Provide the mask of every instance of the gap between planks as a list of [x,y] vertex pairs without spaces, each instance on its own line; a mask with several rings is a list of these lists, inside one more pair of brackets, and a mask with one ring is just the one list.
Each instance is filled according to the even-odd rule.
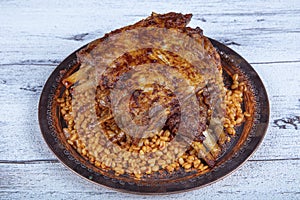
[[55,159],[37,159],[33,160],[0,160],[0,164],[32,164],[47,163],[59,163],[59,160]]
[[[60,161],[56,159],[40,159],[36,160],[0,160],[0,164],[31,164],[48,163],[60,163]],[[300,160],[300,158],[284,158],[280,159],[281,158],[277,159],[251,159],[246,162],[268,162],[285,161],[296,160],[296,161]]]
[[[34,60],[26,61],[28,60],[14,63],[6,63],[0,64],[0,68],[2,66],[14,66],[18,65],[22,66],[26,65],[27,66],[33,65],[31,66],[56,66],[63,61],[55,60],[50,60],[50,63],[49,60],[44,60],[46,61],[40,60]],[[300,63],[300,60],[283,60],[279,61],[275,61],[257,62],[251,62],[248,64],[253,64],[257,65],[262,64],[270,64],[293,63]]]

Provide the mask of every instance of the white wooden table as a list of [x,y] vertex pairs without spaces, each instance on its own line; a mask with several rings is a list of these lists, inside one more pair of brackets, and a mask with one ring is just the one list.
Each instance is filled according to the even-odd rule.
[[[237,0],[223,1],[218,0],[208,1],[174,1],[166,2],[154,0],[114,1],[61,1],[57,0],[41,1],[0,0],[0,199],[149,199],[300,199],[300,36],[300,0],[283,1],[279,0],[268,1],[264,0],[244,1]],[[43,139],[38,124],[37,113],[38,103],[42,88],[48,77],[62,59],[78,48],[110,31],[135,22],[149,15],[152,11],[163,13],[171,11],[195,14],[189,26],[200,26],[206,35],[228,45],[251,63],[262,79],[267,89],[271,105],[270,124],[264,141],[252,158],[236,172],[211,186],[189,192],[165,196],[141,196],[117,192],[91,183],[76,175],[63,166],[50,151]]]

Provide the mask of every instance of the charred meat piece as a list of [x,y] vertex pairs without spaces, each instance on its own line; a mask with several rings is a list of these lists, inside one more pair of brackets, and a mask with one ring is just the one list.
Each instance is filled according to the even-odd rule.
[[[98,111],[98,115],[103,127],[107,120],[113,120],[112,101],[110,98],[111,90],[117,87],[117,82],[124,79],[129,80],[141,80],[144,78],[129,73],[132,69],[142,73],[144,65],[151,66],[155,64],[159,64],[161,73],[156,75],[153,84],[147,83],[141,84],[131,96],[127,105],[120,105],[127,101],[124,97],[120,96],[116,104],[126,112],[129,106],[130,113],[128,116],[134,120],[137,124],[146,125],[150,123],[149,113],[152,106],[156,103],[161,105],[166,110],[158,113],[167,117],[165,125],[161,128],[170,130],[174,136],[178,131],[179,124],[183,122],[183,127],[190,128],[193,132],[182,134],[180,138],[191,144],[195,141],[200,143],[198,150],[198,154],[208,165],[213,166],[221,151],[221,147],[217,143],[218,137],[211,131],[206,131],[210,124],[210,119],[218,119],[222,110],[221,106],[217,106],[225,95],[222,74],[222,70],[220,58],[210,41],[204,36],[200,28],[194,28],[186,27],[192,16],[190,13],[185,15],[171,12],[163,15],[153,13],[149,17],[134,24],[111,32],[91,43],[77,54],[78,60],[82,67],[81,70],[92,67],[96,70],[91,81],[97,81],[97,96],[101,96],[96,105]],[[177,96],[161,86],[164,81],[174,86]],[[186,89],[178,79],[182,77],[191,86],[191,90]],[[189,117],[193,117],[194,112],[200,117],[196,124],[189,122]],[[190,102],[193,97],[197,100],[197,105],[185,105]],[[141,134],[132,139],[136,144],[142,136]],[[180,95],[183,97],[184,101],[177,101]],[[185,109],[186,115],[182,115],[184,105]],[[174,71],[180,75],[175,75],[169,72]],[[161,37],[162,33],[175,33],[173,34],[166,34]],[[174,38],[176,34],[183,38]],[[116,142],[118,137],[113,137]],[[185,40],[189,42],[180,43]],[[109,44],[109,48],[104,47]],[[202,90],[209,91],[203,93]],[[113,124],[118,124],[114,120]]]

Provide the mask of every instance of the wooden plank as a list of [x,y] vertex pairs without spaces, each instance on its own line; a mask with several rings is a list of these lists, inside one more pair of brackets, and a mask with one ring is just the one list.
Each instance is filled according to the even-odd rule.
[[[1,0],[0,5],[0,123],[0,199],[121,199],[234,199],[300,199],[300,161],[300,140],[299,136],[300,126],[300,69],[300,4],[298,0],[285,1],[277,0],[271,1],[257,0],[249,1],[229,0],[225,2],[218,0],[207,1],[199,0],[190,2],[179,0],[174,2],[151,0],[147,1],[135,0],[130,1],[118,0],[67,1],[52,0],[39,3],[33,0],[24,1],[16,0]],[[205,188],[177,195],[159,196],[139,196],[119,193],[90,183],[72,173],[63,166],[49,150],[40,133],[37,116],[37,107],[42,87],[50,74],[57,64],[74,50],[112,30],[135,22],[149,15],[152,11],[163,13],[171,11],[195,14],[189,26],[200,26],[206,35],[225,43],[249,61],[262,78],[269,95],[271,106],[271,112],[269,128],[263,143],[251,159],[239,170],[223,180]]]
[[[1,104],[0,111],[0,130],[1,134],[0,143],[0,160],[23,160],[56,159],[48,149],[41,135],[38,123],[37,112],[39,97],[41,93],[42,87],[55,66],[23,65],[11,65],[1,69],[0,74],[0,100]],[[269,129],[265,138],[260,148],[255,154],[253,158],[255,160],[291,158],[299,158],[300,146],[298,145],[300,142],[299,134],[300,128],[300,122],[295,122],[298,129],[291,125],[281,120],[300,116],[300,109],[299,78],[300,74],[299,63],[277,63],[271,64],[252,65],[260,75],[268,91],[271,104],[271,112]],[[286,125],[285,129],[277,125]],[[11,73],[11,77],[6,75]],[[280,120],[276,124],[276,120]],[[277,80],[280,76],[280,81]]]
[[231,199],[233,196],[238,199],[269,199],[273,197],[277,199],[300,199],[300,171],[298,170],[300,166],[300,160],[282,160],[273,162],[263,161],[252,161],[248,162],[240,169],[224,179],[214,184],[207,187],[189,192],[163,196],[141,196],[117,192],[91,183],[78,176],[71,172],[62,165],[58,163],[51,163],[15,164],[0,164],[0,193],[1,199],[79,199],[145,199],[189,199],[193,200],[200,199]]
[[193,1],[188,3],[181,1],[174,3],[153,0],[149,1],[140,1],[136,0],[127,2],[121,1],[78,1],[74,2],[53,0],[40,4],[32,0],[22,1],[1,1],[0,30],[0,53],[1,59],[0,64],[45,62],[50,63],[60,61],[74,50],[114,29],[133,23],[147,16],[153,11],[161,13],[172,11],[187,13],[193,13],[194,17],[190,24],[192,27],[199,26],[203,28],[205,34],[227,44],[246,58],[249,62],[286,61],[300,60],[300,51],[299,47],[300,35],[300,5],[297,0],[290,1],[286,3],[281,1],[264,1],[256,0],[251,2],[231,0],[225,3],[219,0],[209,1]]
[[7,66],[0,70],[0,82],[1,80],[0,89],[0,100],[1,104],[0,109],[0,131],[1,135],[0,142],[1,140],[0,149],[0,160],[8,159],[13,160],[20,160],[54,158],[43,139],[42,135],[41,135],[37,118],[39,97],[43,86],[46,80],[55,66],[42,67],[44,66]]
[[[293,158],[299,158],[300,154],[299,138],[300,124],[300,93],[299,89],[300,83],[299,79],[300,75],[300,63],[272,63],[270,64],[254,64],[253,66],[260,76],[263,81],[269,95],[270,107],[270,121],[268,131],[263,143],[256,154],[254,155],[253,159],[268,159],[271,157],[272,159]],[[287,153],[286,149],[291,149],[290,153]]]

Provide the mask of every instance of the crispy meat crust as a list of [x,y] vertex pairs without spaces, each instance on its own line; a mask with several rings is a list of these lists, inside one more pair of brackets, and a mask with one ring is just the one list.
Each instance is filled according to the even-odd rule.
[[[187,35],[194,39],[199,45],[203,46],[203,51],[205,56],[201,61],[204,67],[211,66],[212,70],[208,76],[209,84],[196,89],[196,95],[200,109],[199,112],[200,119],[199,124],[195,125],[196,132],[191,135],[183,135],[188,142],[197,141],[203,141],[205,138],[203,132],[209,124],[210,115],[208,111],[215,103],[215,101],[224,94],[217,96],[210,95],[210,91],[217,87],[223,88],[222,75],[222,70],[220,58],[210,41],[203,34],[202,30],[198,27],[194,29],[186,26],[191,19],[192,14],[183,14],[171,12],[166,14],[160,14],[152,13],[151,16],[136,23],[113,31],[107,34],[103,37],[92,42],[86,48],[81,50],[77,55],[79,63],[83,64],[83,66],[90,65],[96,65],[92,67],[99,67],[97,62],[93,62],[97,56],[101,55],[101,51],[97,52],[98,46],[111,37],[120,33],[143,27],[151,27],[164,28],[178,31]],[[110,89],[114,88],[116,83],[121,75],[142,64],[153,63],[166,64],[183,74],[192,83],[197,85],[202,78],[194,66],[182,58],[170,52],[157,49],[139,49],[138,51],[128,52],[114,61],[114,67],[107,69],[98,80],[97,95],[97,115],[102,123],[101,126],[110,130],[109,126],[116,126],[111,109],[111,101],[108,97],[110,93]],[[164,129],[169,129],[174,136],[178,129],[178,125],[181,119],[180,106],[174,94],[159,85],[153,85],[154,90],[148,93],[138,89],[131,98],[129,106],[131,116],[137,124],[147,124],[149,121],[149,109],[152,103],[159,102],[168,108],[167,119]],[[215,162],[205,154],[203,158],[211,167]],[[215,79],[214,70],[219,72]],[[134,143],[138,142],[139,138],[133,139]],[[212,155],[215,159],[219,155]],[[162,54],[164,59],[160,59]],[[209,81],[215,81],[210,84]],[[192,45],[190,49],[192,52]],[[172,57],[175,59],[168,59]],[[146,98],[147,95],[151,97]]]
[[219,70],[222,70],[219,54],[216,51],[211,43],[207,38],[203,36],[203,31],[198,27],[194,28],[186,27],[192,18],[192,14],[184,14],[172,12],[164,14],[159,14],[153,13],[148,17],[132,25],[126,26],[122,28],[113,31],[104,35],[104,37],[98,39],[90,43],[87,48],[80,51],[77,55],[79,62],[85,62],[86,58],[91,59],[89,53],[98,45],[109,37],[116,34],[141,27],[154,27],[171,29],[174,28],[193,36],[201,37],[199,43],[204,43],[205,50],[212,58],[211,60],[217,64]]

